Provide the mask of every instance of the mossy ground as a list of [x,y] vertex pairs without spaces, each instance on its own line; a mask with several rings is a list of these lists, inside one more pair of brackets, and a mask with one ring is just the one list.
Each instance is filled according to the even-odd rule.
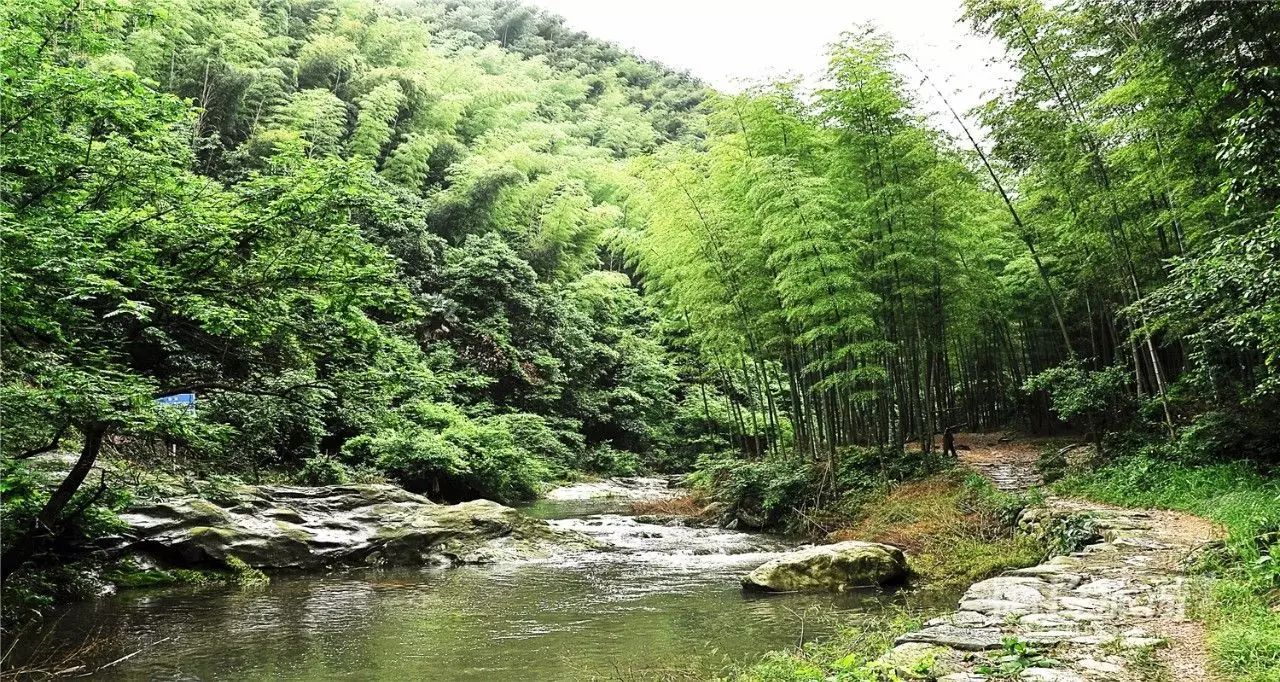
[[918,481],[903,483],[860,505],[856,513],[827,535],[827,541],[858,540],[881,542],[902,548],[907,554],[911,568],[921,582],[939,588],[962,586],[993,575],[1007,568],[1032,565],[1042,558],[1043,550],[1034,539],[1014,533],[1015,514],[1027,503],[1027,499],[996,491],[983,478],[952,471]]
[[144,567],[132,558],[122,559],[103,570],[101,578],[120,589],[137,589],[185,584],[200,585],[218,584],[257,585],[269,582],[269,578],[261,571],[251,567],[237,557],[228,557],[225,568],[213,569],[168,569],[156,567]]

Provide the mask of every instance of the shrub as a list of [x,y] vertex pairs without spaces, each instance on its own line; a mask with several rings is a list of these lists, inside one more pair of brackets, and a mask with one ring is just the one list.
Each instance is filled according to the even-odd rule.
[[346,484],[351,480],[346,467],[340,462],[326,455],[318,455],[306,460],[302,468],[295,478],[300,484],[314,486],[339,485]]
[[443,432],[442,438],[462,449],[469,468],[462,476],[466,496],[488,496],[504,503],[534,499],[542,484],[555,478],[551,467],[542,459],[517,444],[515,439],[501,422],[482,421],[476,422],[468,420],[451,426]]
[[585,449],[582,435],[575,430],[581,426],[574,422],[556,426],[548,419],[542,416],[528,413],[512,413],[487,418],[486,423],[505,429],[519,446],[530,454],[543,460],[561,476],[569,470],[581,467],[581,460]]
[[615,449],[610,443],[601,443],[589,449],[582,461],[582,469],[603,475],[624,476],[635,475],[640,469],[640,463],[636,454],[630,451]]
[[777,455],[758,460],[743,460],[734,455],[722,453],[702,456],[698,459],[696,472],[690,478],[694,485],[710,490],[715,499],[726,504],[740,516],[744,514],[758,519],[759,523],[767,525],[778,524],[795,509],[804,507],[807,501],[812,499],[815,489],[813,483],[815,468],[810,458],[800,455]]
[[866,495],[899,481],[912,479],[941,468],[943,461],[936,453],[898,452],[877,448],[847,447],[839,450],[835,458],[836,470],[832,476],[827,461],[815,459],[805,453],[778,453],[756,460],[745,460],[733,453],[714,453],[701,456],[689,481],[694,485],[709,491],[716,500],[726,504],[734,511],[757,519],[765,525],[798,524],[812,526],[814,521],[809,517],[815,507],[833,507],[843,501],[846,506],[856,506]]
[[343,457],[349,461],[370,463],[396,480],[407,489],[430,494],[439,494],[442,482],[464,474],[468,469],[463,450],[436,434],[420,430],[395,429],[382,431],[374,435],[362,435],[347,441],[343,448]]
[[[70,560],[81,555],[93,540],[119,531],[124,527],[116,512],[128,503],[128,492],[112,487],[98,488],[96,475],[72,499],[66,509],[80,511],[69,519],[64,532],[52,546],[24,569],[13,574],[5,581],[0,598],[0,627],[7,630],[40,614],[44,609],[58,602],[90,598],[98,593],[99,581],[94,579],[88,565]],[[30,461],[0,458],[0,551],[9,549],[8,543],[30,525],[47,501],[54,482],[60,480],[62,474],[34,470]]]
[[1130,377],[1127,368],[1119,365],[1098,370],[1089,370],[1076,360],[1045,370],[1027,380],[1024,388],[1029,391],[1043,390],[1049,395],[1053,411],[1064,421],[1078,421],[1088,432],[1100,458],[1103,451],[1103,440],[1107,430],[1118,424],[1130,421],[1134,406],[1128,387]]
[[[342,458],[346,463],[374,467],[410,490],[450,501],[487,497],[504,503],[532,499],[544,483],[555,479],[559,468],[547,461],[539,452],[548,452],[555,456],[566,456],[567,449],[550,428],[530,415],[508,415],[473,420],[453,408],[433,410],[429,419],[438,429],[413,424],[355,437],[347,441],[342,450]],[[522,435],[518,440],[513,429]]]

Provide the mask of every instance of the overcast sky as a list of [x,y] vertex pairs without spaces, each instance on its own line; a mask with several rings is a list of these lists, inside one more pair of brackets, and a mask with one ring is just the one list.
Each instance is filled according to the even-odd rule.
[[[892,35],[900,49],[909,53],[925,68],[962,113],[985,98],[984,93],[1000,86],[1009,76],[1008,68],[991,62],[1000,52],[992,43],[975,35],[957,21],[962,11],[960,0],[533,0],[530,2],[565,17],[569,25],[676,68],[686,69],[721,90],[736,90],[746,83],[789,74],[812,78],[825,68],[825,48],[857,23],[873,23]],[[909,70],[906,74],[933,111],[943,111],[940,103]],[[937,122],[954,131],[948,116],[938,115]]]

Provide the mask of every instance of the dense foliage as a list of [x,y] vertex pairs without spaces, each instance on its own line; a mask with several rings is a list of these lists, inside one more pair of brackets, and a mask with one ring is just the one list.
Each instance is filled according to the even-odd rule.
[[[84,534],[81,516],[118,496],[122,481],[86,482],[101,456],[179,468],[200,477],[237,475],[254,480],[292,475],[305,484],[386,478],[442,499],[526,499],[546,481],[580,470],[612,472],[675,466],[691,455],[675,436],[707,433],[706,417],[684,408],[677,363],[656,335],[654,314],[598,235],[625,223],[633,185],[624,162],[671,140],[697,139],[703,120],[694,110],[706,92],[696,81],[564,28],[560,20],[510,2],[389,6],[368,2],[145,2],[26,0],[4,6],[0,226],[4,249],[5,573]],[[60,450],[80,451],[74,466],[58,486],[27,485],[29,458]],[[157,402],[194,393],[193,410]]]
[[745,453],[805,452],[837,471],[841,446],[867,444],[898,450],[914,440],[929,450],[933,435],[955,425],[980,430],[1009,424],[1040,431],[1069,425],[1089,432],[1103,453],[1105,438],[1196,439],[1199,457],[1247,456],[1275,464],[1277,427],[1274,272],[1277,198],[1273,145],[1276,11],[1271,4],[1250,4],[1243,13],[1215,4],[1154,1],[1130,4],[973,0],[965,19],[1004,45],[1021,74],[1017,82],[967,118],[953,111],[968,135],[962,142],[941,133],[919,114],[909,82],[929,78],[875,31],[850,34],[832,49],[823,88],[810,94],[786,82],[712,100],[705,146],[666,149],[641,164],[647,215],[616,240],[637,265],[651,298],[661,303],[671,326],[699,351],[700,381],[730,399],[735,439]]
[[[560,19],[507,0],[376,2],[372,0],[19,0],[0,7],[0,238],[3,244],[3,575],[57,555],[104,528],[132,486],[92,472],[101,459],[172,470],[197,481],[225,476],[319,484],[388,479],[441,500],[531,498],[545,482],[583,471],[695,470],[743,515],[763,522],[936,467],[935,434],[1006,427],[1087,431],[1101,460],[1131,451],[1198,462],[1245,457],[1263,475],[1280,461],[1280,272],[1280,104],[1276,102],[1280,11],[1273,3],[968,1],[964,21],[1004,46],[1018,80],[970,114],[952,112],[967,134],[957,140],[921,112],[919,89],[933,84],[885,35],[859,28],[834,45],[819,89],[781,81],[729,95],[567,28]],[[49,481],[27,464],[50,452],[75,461]],[[157,402],[194,393],[193,410]]]

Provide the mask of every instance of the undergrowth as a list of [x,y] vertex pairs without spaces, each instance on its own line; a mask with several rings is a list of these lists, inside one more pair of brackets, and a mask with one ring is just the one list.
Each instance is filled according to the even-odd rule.
[[[743,682],[827,682],[881,679],[876,659],[891,648],[895,639],[900,635],[920,628],[930,613],[899,610],[877,615],[864,615],[841,626],[828,638],[786,650],[770,652],[756,663],[732,671],[727,679]],[[926,680],[928,673],[926,660],[918,671]]]
[[919,481],[904,483],[892,487],[878,497],[860,504],[856,513],[826,537],[829,541],[858,540],[881,542],[902,548],[907,553],[912,571],[930,585],[941,588],[965,585],[988,577],[1008,568],[1033,565],[1043,557],[1043,550],[1034,539],[1014,532],[1017,515],[1033,499],[998,491],[980,476],[952,471]]

